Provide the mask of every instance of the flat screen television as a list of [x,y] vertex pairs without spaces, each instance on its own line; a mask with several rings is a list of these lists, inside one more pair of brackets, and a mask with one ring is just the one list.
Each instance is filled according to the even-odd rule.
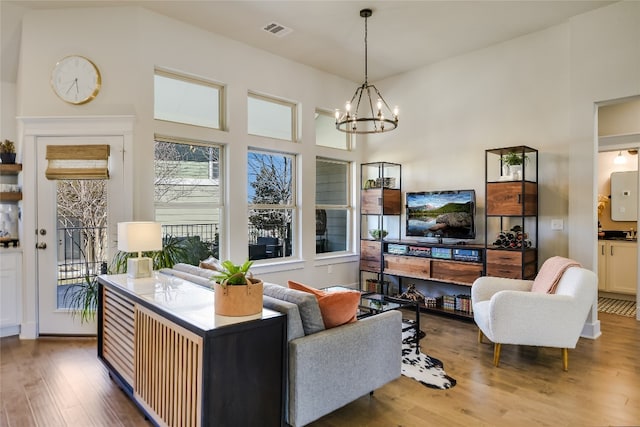
[[475,190],[456,190],[454,191],[440,191],[406,192],[406,236],[414,237],[437,238],[440,242],[443,238],[454,239],[475,239]]

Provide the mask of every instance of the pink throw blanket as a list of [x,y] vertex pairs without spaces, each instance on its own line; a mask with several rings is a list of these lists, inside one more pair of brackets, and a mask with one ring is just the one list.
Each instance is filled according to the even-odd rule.
[[581,264],[574,260],[558,256],[555,256],[548,259],[544,262],[537,275],[532,286],[531,292],[547,293],[551,294],[555,293],[557,285],[563,274],[568,268],[576,266],[581,268]]

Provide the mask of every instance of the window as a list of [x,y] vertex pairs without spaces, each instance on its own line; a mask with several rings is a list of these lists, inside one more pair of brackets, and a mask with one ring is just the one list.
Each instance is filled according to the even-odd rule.
[[157,70],[154,77],[154,119],[163,120],[218,129],[222,129],[222,114],[223,86],[206,81]]
[[350,164],[344,161],[316,158],[316,253],[346,251],[349,247],[349,226],[352,215],[352,209],[350,205]]
[[337,131],[335,123],[335,117],[328,112],[320,110],[316,110],[315,119],[316,145],[345,150],[350,150],[350,135],[343,132]]
[[282,153],[273,153],[250,150],[248,154],[248,183],[249,259],[255,260],[259,259],[287,257],[293,255],[293,225],[295,210],[295,190],[294,186],[295,174],[295,156]]
[[250,93],[248,97],[248,134],[290,141],[294,141],[296,133],[296,108],[295,104],[277,100],[270,98]]
[[223,202],[221,164],[222,147],[200,142],[180,140],[166,137],[156,136],[154,169],[155,173],[154,189],[155,219],[163,224],[163,236],[177,239],[189,247],[190,263],[195,263],[212,255],[219,258],[219,235]]

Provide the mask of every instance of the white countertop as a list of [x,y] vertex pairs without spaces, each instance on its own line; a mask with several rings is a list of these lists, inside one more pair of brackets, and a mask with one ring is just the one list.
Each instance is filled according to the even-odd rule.
[[214,311],[214,304],[215,294],[212,290],[177,277],[155,272],[151,278],[131,279],[126,274],[112,275],[101,275],[100,278],[126,291],[203,330],[210,330],[229,325],[256,319],[265,319],[280,316],[279,312],[263,308],[262,313],[249,316],[233,317],[216,315]]

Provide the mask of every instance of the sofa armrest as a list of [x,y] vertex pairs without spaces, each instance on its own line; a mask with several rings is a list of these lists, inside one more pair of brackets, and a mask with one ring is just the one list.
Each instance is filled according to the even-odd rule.
[[505,278],[487,276],[483,276],[475,280],[471,288],[472,302],[479,302],[489,300],[496,293],[503,290],[526,291],[530,291],[533,283],[532,280],[511,279]]
[[289,423],[293,426],[304,425],[378,388],[401,375],[401,342],[402,314],[398,311],[390,311],[351,323],[292,340],[289,345]]

